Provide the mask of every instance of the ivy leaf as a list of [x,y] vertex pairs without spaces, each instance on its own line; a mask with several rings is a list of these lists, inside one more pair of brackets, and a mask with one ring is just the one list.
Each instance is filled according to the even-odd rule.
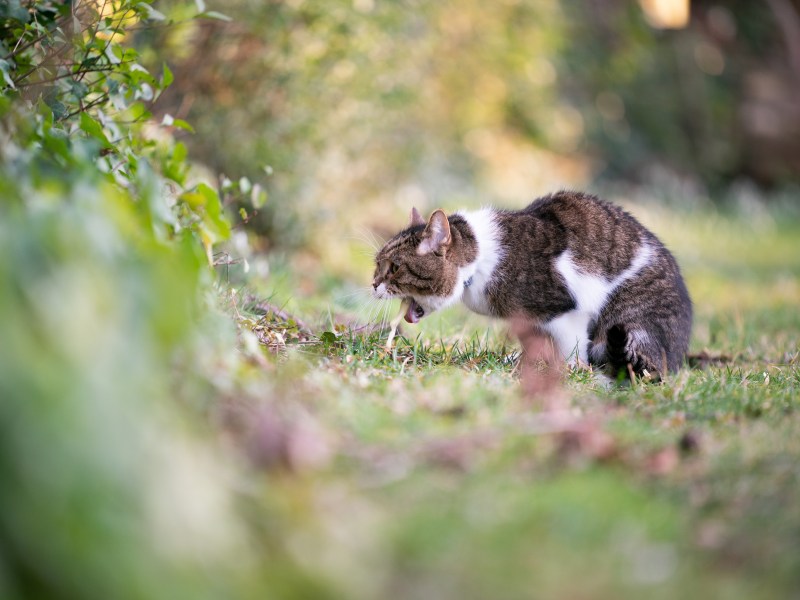
[[76,100],[82,100],[89,93],[89,89],[87,85],[83,82],[71,79],[67,79],[67,84],[70,88],[70,93],[74,96]]
[[109,141],[104,132],[101,124],[94,119],[93,119],[87,112],[82,112],[80,115],[80,128],[89,135],[102,143],[103,147],[111,149],[113,146]]
[[46,94],[44,97],[44,102],[52,111],[54,119],[59,121],[67,117],[68,113],[67,107],[53,94]]
[[43,147],[53,154],[62,157],[67,164],[73,157],[72,149],[64,131],[59,128],[51,128],[47,133],[43,135],[41,139]]

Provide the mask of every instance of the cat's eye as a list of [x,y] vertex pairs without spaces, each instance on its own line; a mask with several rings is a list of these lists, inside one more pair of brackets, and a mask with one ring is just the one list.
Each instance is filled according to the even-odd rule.
[[394,274],[398,271],[399,267],[400,266],[396,263],[391,263],[389,269],[390,274]]

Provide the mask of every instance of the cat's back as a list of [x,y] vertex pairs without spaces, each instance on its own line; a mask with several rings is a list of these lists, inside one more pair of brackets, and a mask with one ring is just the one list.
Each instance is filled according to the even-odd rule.
[[528,206],[520,210],[519,213],[532,215],[541,218],[557,220],[569,228],[579,228],[587,224],[598,226],[605,226],[617,222],[636,222],[634,218],[618,206],[591,194],[577,191],[562,190],[533,200]]
[[631,215],[618,206],[586,193],[567,191],[561,191],[535,200],[530,205],[516,213],[512,220],[534,221],[547,231],[549,237],[562,240],[563,251],[569,249],[572,255],[586,270],[605,276],[611,276],[624,270],[630,265],[642,243],[646,243],[655,249],[662,246],[655,237]]

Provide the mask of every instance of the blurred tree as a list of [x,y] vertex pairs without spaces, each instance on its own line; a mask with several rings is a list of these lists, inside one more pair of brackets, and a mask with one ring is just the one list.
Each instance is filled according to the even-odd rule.
[[[779,34],[799,23],[797,7],[787,0],[764,3],[695,1],[689,27],[676,31],[662,31],[650,28],[631,4],[614,0],[596,0],[590,3],[567,3],[573,37],[583,41],[565,48],[560,66],[567,83],[562,89],[580,108],[586,118],[589,148],[605,163],[609,176],[636,177],[648,165],[657,161],[716,186],[745,175],[768,185],[796,179],[800,169],[800,106],[792,100],[797,88],[797,75],[791,71],[793,36]],[[789,17],[782,26],[775,10],[779,6]]]
[[[661,165],[715,187],[749,176],[768,186],[798,178],[800,116],[793,94],[798,0],[772,0],[765,2],[695,0],[688,27],[676,31],[652,28],[639,5],[622,0],[505,0],[501,2],[406,0],[382,4],[371,0],[299,0],[257,3],[233,0],[217,5],[234,19],[230,22],[188,23],[173,32],[147,31],[148,41],[177,50],[176,84],[160,99],[157,110],[192,120],[198,133],[186,141],[203,161],[222,172],[243,172],[269,187],[273,195],[261,226],[273,243],[300,244],[304,225],[327,221],[360,198],[375,199],[411,180],[435,194],[449,193],[492,170],[505,169],[505,178],[493,182],[493,194],[514,186],[508,172],[530,170],[543,155],[529,153],[539,149],[573,161],[590,158],[596,177],[646,179],[652,166]],[[536,181],[527,178],[518,187],[533,196]]]
[[[519,113],[544,115],[554,104],[551,50],[560,43],[558,6],[555,1],[521,4],[510,2],[489,6],[475,0],[457,4],[411,0],[389,3],[350,0],[252,3],[238,0],[218,6],[233,17],[232,23],[192,23],[174,32],[146,34],[157,45],[185,48],[175,68],[176,83],[159,101],[158,110],[193,119],[197,134],[187,140],[203,161],[224,172],[239,170],[256,179],[265,179],[263,166],[270,165],[272,200],[267,207],[265,227],[274,243],[298,243],[303,224],[325,221],[357,196],[373,198],[387,188],[397,188],[412,175],[430,182],[468,180],[477,163],[474,131],[504,129],[506,120],[525,128],[524,135],[558,145],[562,136],[549,123],[549,117],[525,120]],[[550,31],[536,26],[543,22],[551,23]]]

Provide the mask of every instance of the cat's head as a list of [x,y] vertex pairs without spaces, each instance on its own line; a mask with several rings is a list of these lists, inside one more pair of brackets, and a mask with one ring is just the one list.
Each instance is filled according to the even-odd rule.
[[442,210],[435,210],[426,223],[416,209],[412,209],[410,222],[407,227],[388,241],[376,254],[376,266],[373,281],[374,297],[381,299],[408,298],[412,300],[405,315],[407,322],[415,323],[425,316],[457,300],[463,292],[463,284],[459,272],[462,253],[454,249],[454,235],[460,240],[459,232],[451,229],[451,224]]

